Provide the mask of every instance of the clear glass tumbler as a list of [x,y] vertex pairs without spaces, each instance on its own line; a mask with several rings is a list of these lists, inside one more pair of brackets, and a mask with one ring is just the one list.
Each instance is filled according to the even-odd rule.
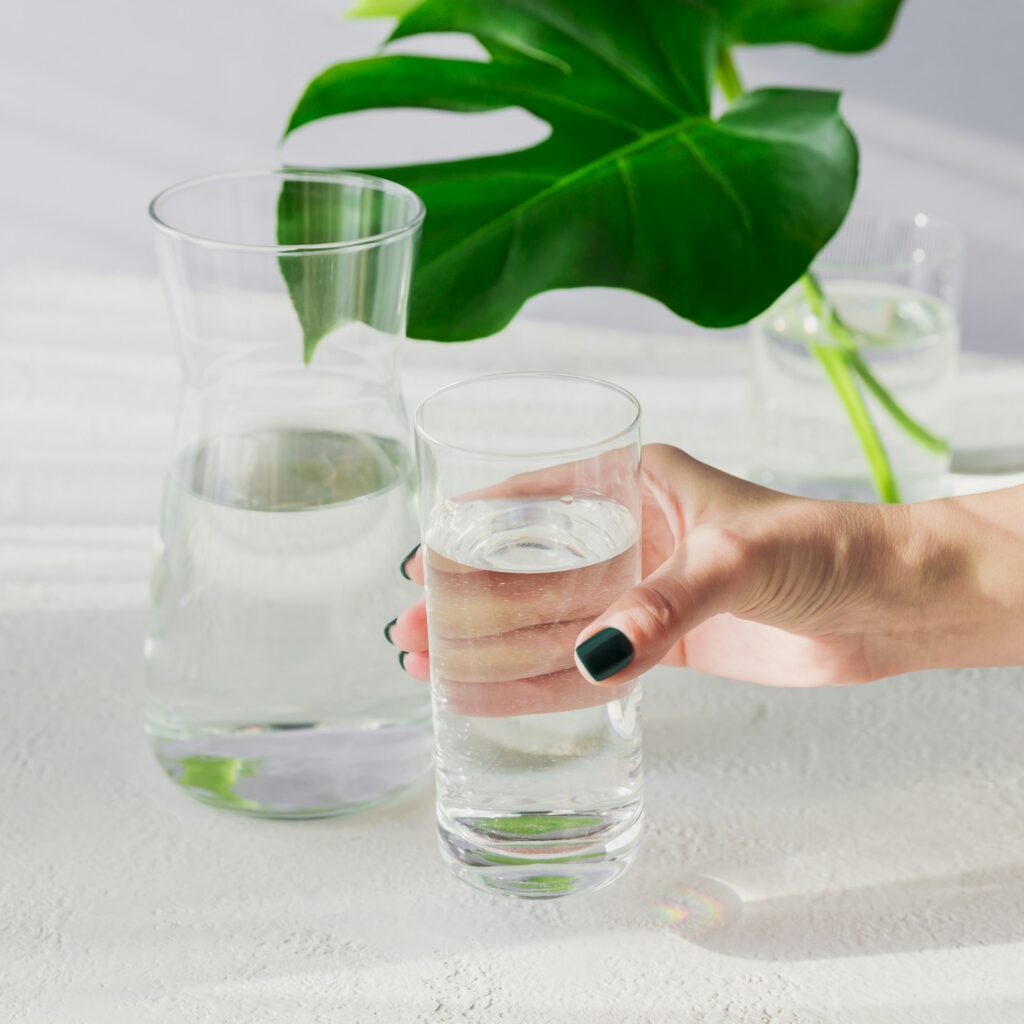
[[451,385],[425,400],[415,414],[434,718],[438,816],[442,853],[460,877],[483,890],[547,899],[603,886],[624,870],[636,849],[642,821],[639,683],[603,688],[588,683],[574,666],[574,646],[580,630],[640,577],[640,408],[630,393],[602,381],[556,374],[512,372]]
[[[963,239],[958,229],[920,213],[912,218],[852,216],[816,261],[813,271],[823,290],[825,302],[851,330],[851,342],[859,361],[886,393],[874,391],[863,374],[852,373],[848,381],[859,393],[891,468],[902,501],[938,497],[949,469],[952,390],[959,348],[958,307],[963,271]],[[752,474],[758,481],[781,490],[813,497],[868,501],[879,500],[862,443],[851,423],[850,414],[814,349],[842,350],[845,338],[837,339],[829,319],[801,281],[752,324],[754,359],[754,429]]]
[[382,631],[395,608],[414,599],[414,588],[399,575],[398,564],[418,538],[409,429],[397,377],[397,340],[404,332],[408,287],[423,206],[410,191],[380,179],[347,173],[275,171],[233,174],[187,182],[159,194],[150,210],[184,377],[173,457],[167,475],[156,549],[146,643],[146,723],[158,758],[168,775],[201,801],[257,815],[305,818],[362,808],[406,786],[428,767],[431,747],[428,698],[403,672]]

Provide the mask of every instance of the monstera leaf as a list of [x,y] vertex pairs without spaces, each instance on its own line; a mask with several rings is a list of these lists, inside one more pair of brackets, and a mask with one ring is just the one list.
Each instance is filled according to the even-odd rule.
[[[855,191],[857,146],[839,114],[836,93],[771,88],[747,94],[716,120],[711,114],[711,96],[718,56],[733,42],[799,41],[830,49],[864,49],[885,38],[899,0],[701,0],[421,0],[362,0],[355,13],[399,16],[392,38],[435,32],[469,33],[491,55],[488,62],[387,54],[332,66],[311,82],[291,117],[287,133],[317,119],[371,108],[410,107],[466,112],[521,107],[550,124],[550,136],[533,147],[496,156],[384,169],[378,172],[417,191],[428,209],[411,299],[409,332],[415,337],[460,341],[491,334],[507,324],[526,299],[545,290],[585,286],[625,287],[652,296],[682,317],[713,328],[743,323],[760,312],[800,276],[841,223]],[[287,279],[305,331],[307,353],[333,325],[329,304],[310,305],[300,263]],[[294,222],[282,218],[278,233],[286,243]]]

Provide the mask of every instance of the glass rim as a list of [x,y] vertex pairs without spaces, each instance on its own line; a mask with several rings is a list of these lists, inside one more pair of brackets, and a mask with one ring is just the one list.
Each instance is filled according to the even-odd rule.
[[[155,228],[169,237],[207,248],[225,251],[285,254],[318,253],[355,250],[378,246],[409,235],[420,227],[426,212],[424,203],[414,191],[398,183],[382,177],[355,171],[318,168],[284,167],[262,170],[229,171],[189,178],[171,185],[157,193],[147,207],[149,217]],[[383,232],[358,238],[317,243],[254,243],[234,242],[211,238],[175,227],[160,215],[158,208],[164,201],[178,194],[209,184],[255,178],[270,178],[320,181],[327,184],[356,186],[402,198],[410,204],[410,215],[403,224]]]
[[[552,371],[519,370],[490,373],[456,381],[438,388],[419,402],[413,417],[416,435],[432,447],[465,456],[505,461],[572,456],[609,445],[633,432],[638,426],[642,411],[639,401],[632,393],[622,386],[600,378],[583,375]],[[585,444],[560,449],[538,450],[527,452],[496,453],[474,448],[468,448],[440,440],[426,429],[423,422],[423,415],[425,407],[439,397],[461,388],[493,381],[513,378],[557,379],[593,385],[616,392],[625,399],[633,409],[633,414],[626,426],[606,436]]]
[[904,270],[919,264],[912,258],[890,260],[864,261],[844,260],[823,258],[829,246],[838,241],[844,229],[856,225],[862,225],[874,229],[885,224],[922,229],[936,229],[949,235],[949,240],[940,253],[931,256],[927,255],[922,262],[934,264],[948,263],[962,257],[966,249],[966,235],[961,227],[949,220],[920,211],[914,213],[878,211],[853,213],[847,217],[812,262],[811,268],[829,271],[858,271],[863,272]]

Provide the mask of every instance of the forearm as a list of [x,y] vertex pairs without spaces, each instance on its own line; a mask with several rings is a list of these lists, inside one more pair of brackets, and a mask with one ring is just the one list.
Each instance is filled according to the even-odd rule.
[[928,502],[891,509],[894,545],[890,570],[886,575],[893,581],[885,614],[900,618],[891,627],[905,635],[906,670],[937,667],[958,667],[1024,664],[1024,486],[976,495]]

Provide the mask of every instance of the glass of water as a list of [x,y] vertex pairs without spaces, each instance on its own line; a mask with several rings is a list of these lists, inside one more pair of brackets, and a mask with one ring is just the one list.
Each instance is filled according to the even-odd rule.
[[414,194],[382,179],[347,173],[273,171],[219,176],[176,185],[155,198],[150,210],[184,377],[174,450],[167,473],[155,557],[146,642],[146,724],[159,761],[172,779],[202,801],[255,815],[309,817],[359,809],[403,788],[428,768],[431,746],[428,698],[402,671],[381,630],[395,606],[413,599],[413,587],[399,575],[398,564],[417,539],[410,433],[397,378],[397,342],[404,331],[411,266],[423,208]]
[[438,818],[442,853],[459,876],[479,888],[523,897],[548,898],[602,887],[623,871],[636,851],[642,819],[639,683],[600,688],[589,683],[575,667],[574,650],[579,632],[620,594],[640,580],[640,407],[621,387],[588,378],[532,372],[495,375],[448,386],[424,401],[415,414],[434,720]]
[[[918,500],[940,496],[949,469],[952,392],[959,348],[958,306],[963,273],[964,249],[962,234],[951,225],[920,213],[912,217],[853,215],[818,258],[813,269],[829,305],[852,330],[860,359],[907,415],[931,436],[923,439],[907,430],[859,379],[855,381],[889,459],[903,500]],[[813,351],[815,346],[834,348],[838,344],[801,282],[797,284],[751,325],[754,354],[754,436],[752,473],[757,480],[774,488],[811,497],[868,501],[877,500],[867,461],[848,412]]]

